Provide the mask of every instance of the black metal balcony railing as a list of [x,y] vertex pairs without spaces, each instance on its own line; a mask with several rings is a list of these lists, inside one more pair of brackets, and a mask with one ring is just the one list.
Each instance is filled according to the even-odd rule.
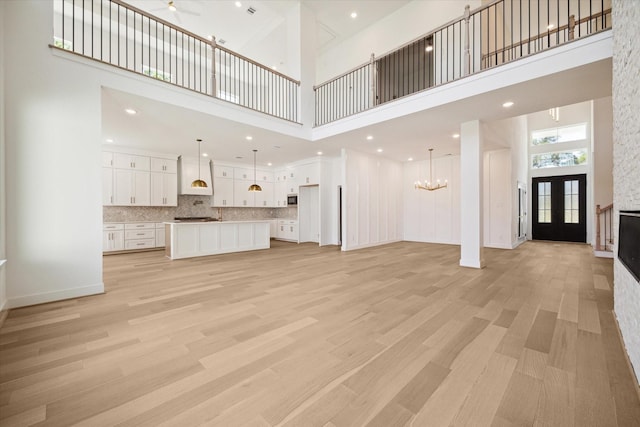
[[376,58],[372,54],[370,61],[315,87],[315,127],[376,107],[390,101],[451,82],[486,69],[522,58],[611,27],[611,0],[499,0],[471,11],[467,8],[463,16],[391,52]]
[[54,0],[54,47],[65,50],[130,71],[147,76],[286,120],[298,122],[298,99],[300,82],[216,44],[215,39],[208,40],[118,0]]

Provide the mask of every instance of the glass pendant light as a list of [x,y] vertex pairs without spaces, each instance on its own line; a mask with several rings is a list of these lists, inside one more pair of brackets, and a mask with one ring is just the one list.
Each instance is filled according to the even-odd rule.
[[206,188],[208,187],[207,183],[200,178],[201,176],[200,174],[201,170],[200,159],[201,155],[200,151],[202,139],[197,139],[198,147],[198,179],[193,181],[191,184],[192,189],[193,188]]
[[262,188],[256,183],[256,156],[257,150],[255,149],[253,150],[254,156],[254,182],[248,189],[248,191],[253,192],[261,192]]

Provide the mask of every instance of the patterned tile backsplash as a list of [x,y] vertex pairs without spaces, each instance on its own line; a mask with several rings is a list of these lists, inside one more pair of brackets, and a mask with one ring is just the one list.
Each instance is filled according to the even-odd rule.
[[[178,207],[143,207],[109,206],[103,206],[103,222],[123,222],[152,221],[159,222],[172,220],[176,217],[218,217],[218,208],[211,207],[211,196],[203,196],[183,195],[178,197]],[[223,220],[251,220],[274,219],[297,219],[297,207],[277,208],[233,208],[220,208]]]

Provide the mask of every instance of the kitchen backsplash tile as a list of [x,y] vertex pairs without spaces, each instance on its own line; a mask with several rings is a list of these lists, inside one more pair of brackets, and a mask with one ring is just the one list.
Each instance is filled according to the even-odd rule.
[[[143,207],[109,206],[103,206],[103,221],[107,222],[166,221],[172,220],[176,217],[218,217],[218,209],[210,206],[212,196],[183,195],[178,197],[178,207]],[[297,207],[277,208],[231,208],[221,208],[223,220],[248,220],[271,219],[297,219]]]

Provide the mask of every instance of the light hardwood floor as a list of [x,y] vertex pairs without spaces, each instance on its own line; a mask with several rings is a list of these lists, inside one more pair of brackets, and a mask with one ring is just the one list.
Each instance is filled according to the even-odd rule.
[[612,310],[612,260],[594,258],[588,245],[529,242],[512,251],[485,249],[487,268],[479,270],[458,267],[459,247],[405,242],[345,253],[315,245],[274,242],[271,250],[173,261],[168,261],[160,251],[104,257],[106,294],[13,310],[0,331],[0,425],[5,426],[281,426],[341,427],[346,426],[640,426],[640,401],[618,337]]

